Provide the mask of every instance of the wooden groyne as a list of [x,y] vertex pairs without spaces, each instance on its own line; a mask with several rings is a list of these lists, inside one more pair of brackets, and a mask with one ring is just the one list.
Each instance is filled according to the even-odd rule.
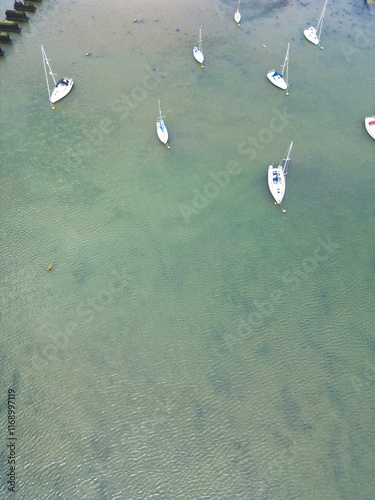
[[7,10],[5,13],[6,14],[6,18],[7,20],[16,21],[27,22],[29,19],[26,15],[24,11]]
[[6,32],[19,32],[22,30],[21,29],[15,21],[4,20],[0,20],[0,30]]
[[[9,9],[5,11],[6,20],[0,20],[0,43],[11,44],[12,40],[8,33],[20,33],[21,29],[17,22],[28,22],[29,18],[26,14],[27,11],[33,13],[36,11],[36,7],[29,0],[25,1],[14,0],[14,10]],[[0,48],[0,56],[4,56],[4,51]],[[43,0],[31,0],[34,2],[40,2]]]
[[12,39],[10,37],[8,33],[4,32],[0,32],[0,43],[12,44]]
[[27,4],[17,1],[15,1],[14,4],[14,8],[16,11],[20,11],[35,12],[36,8],[33,4]]

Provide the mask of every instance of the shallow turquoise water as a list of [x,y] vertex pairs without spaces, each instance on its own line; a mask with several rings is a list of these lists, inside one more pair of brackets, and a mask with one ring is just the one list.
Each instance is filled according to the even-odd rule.
[[[375,143],[364,130],[364,116],[375,113],[370,83],[375,79],[372,54],[375,12],[339,0],[328,7],[322,51],[303,40],[302,30],[319,17],[321,3],[260,2],[240,7],[243,17],[240,29],[232,21],[237,2],[163,3],[106,1],[69,2],[45,0],[5,53],[0,65],[2,123],[0,183],[1,209],[1,426],[6,443],[6,389],[16,389],[17,429],[17,498],[116,499],[372,499],[372,485],[375,369],[373,319],[374,230],[373,193]],[[279,161],[292,139],[294,143],[283,212],[272,203],[266,180],[268,164]],[[39,44],[43,43],[55,73],[75,79],[73,92],[52,110],[48,103]],[[287,42],[291,43],[289,97],[268,83],[265,74],[283,63]],[[170,151],[160,144],[155,132],[159,98],[170,135]],[[202,23],[205,66],[202,70],[191,55]],[[7,452],[5,443],[2,450],[0,493],[6,494]],[[50,261],[55,263],[51,274],[44,270]],[[1,10],[10,4],[0,0]]]

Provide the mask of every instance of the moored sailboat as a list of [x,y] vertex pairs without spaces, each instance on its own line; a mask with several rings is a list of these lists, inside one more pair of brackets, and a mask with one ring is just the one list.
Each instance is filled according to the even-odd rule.
[[[293,141],[292,141],[285,155],[285,158],[282,158],[280,164],[276,167],[269,165],[268,172],[268,184],[270,191],[272,195],[275,200],[275,204],[281,204],[285,193],[286,181],[286,175],[288,170],[288,166],[290,161],[290,155],[293,145]],[[287,211],[283,209],[283,212]]]
[[323,24],[324,17],[328,0],[326,0],[320,17],[319,18],[316,28],[312,26],[311,26],[305,30],[304,31],[304,35],[306,39],[315,45],[319,45],[319,46],[323,51],[323,47],[320,45],[320,41]]
[[165,125],[162,114],[161,109],[160,100],[158,101],[159,105],[159,116],[156,122],[156,128],[158,137],[161,142],[166,145],[169,150],[170,146],[168,144],[168,131],[166,126]]
[[[72,79],[66,78],[62,78],[57,82],[53,73],[46,54],[44,50],[43,45],[41,45],[41,49],[42,53],[44,68],[49,97],[51,104],[53,104],[61,99],[67,95],[71,90],[74,83]],[[51,93],[47,74],[47,66],[48,68],[48,72],[52,77],[55,87]]]
[[[284,90],[288,90],[288,82],[289,60],[289,56],[290,42],[288,45],[284,63],[283,62],[281,73],[280,73],[273,69],[267,73],[267,78],[276,86]],[[288,92],[285,93],[288,95]]]
[[370,116],[372,117],[366,117],[365,120],[365,127],[369,135],[374,139],[375,139],[375,116]]
[[241,15],[239,11],[240,1],[238,2],[238,6],[237,10],[234,15],[234,19],[238,26],[240,26]]
[[200,29],[200,34],[199,47],[195,46],[194,45],[193,51],[193,55],[196,60],[203,66],[204,57],[202,49],[202,26]]

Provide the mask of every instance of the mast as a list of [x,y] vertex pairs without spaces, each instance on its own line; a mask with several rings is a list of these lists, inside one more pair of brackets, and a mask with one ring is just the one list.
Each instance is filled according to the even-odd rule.
[[284,162],[283,172],[286,176],[287,173],[288,165],[290,161],[290,156],[291,150],[293,146],[293,141],[292,141],[289,148],[287,152],[286,158],[282,160],[280,166],[281,166],[283,160]]
[[[43,45],[41,45],[41,47],[43,58],[44,63],[48,66],[49,70],[49,74],[51,75],[55,85],[56,86],[55,74],[53,74],[51,67],[49,63],[49,61],[44,50]],[[45,69],[46,71],[46,66]]]
[[202,51],[202,34],[201,36],[202,27],[200,27],[200,33],[199,48],[200,52],[204,53]]
[[289,58],[289,49],[290,45],[288,42],[288,46],[286,58],[286,81],[285,79],[286,83],[286,84],[288,88],[288,74]]
[[327,4],[328,0],[326,0],[320,17],[318,21],[318,22],[316,30],[318,38],[319,43],[320,41],[320,40],[323,24],[324,17]]
[[[47,86],[49,98],[50,99],[51,94],[49,84],[46,65],[48,65],[49,69],[50,69],[50,73],[53,76],[49,63],[45,52],[42,44],[41,46],[42,55],[43,59],[43,62],[45,74]],[[55,81],[54,77],[53,77],[54,81]]]
[[[289,53],[290,43],[288,43],[287,51],[286,54],[283,66],[282,67],[282,76],[286,84],[286,95],[289,95],[288,90],[288,71]],[[286,67],[286,75],[284,79],[284,75],[285,65]]]
[[158,102],[159,106],[160,120],[162,120],[163,119],[161,110],[160,99]]
[[288,43],[288,46],[284,62],[282,67],[282,71],[281,73],[283,77],[284,75],[285,65],[287,68],[286,84],[287,82],[288,84],[288,67],[289,51],[290,43]]

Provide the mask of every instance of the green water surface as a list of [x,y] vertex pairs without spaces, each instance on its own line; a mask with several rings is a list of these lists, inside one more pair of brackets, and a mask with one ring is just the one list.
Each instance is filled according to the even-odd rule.
[[[19,499],[181,499],[344,500],[373,498],[374,360],[374,140],[365,132],[364,117],[375,114],[373,57],[375,9],[362,9],[361,3],[339,0],[328,5],[321,50],[304,40],[303,30],[318,19],[323,2],[241,2],[241,27],[232,20],[238,2],[152,2],[45,0],[13,39],[0,63],[1,154],[0,171],[1,226],[0,247],[0,357],[1,498],[7,498],[8,449],[7,390],[16,390],[16,495]],[[278,162],[293,139],[294,143],[282,212],[273,202],[267,186],[267,165]],[[42,43],[58,77],[69,76],[75,81],[71,94],[50,109],[40,49]],[[282,65],[290,41],[289,96],[266,81],[266,72]],[[159,98],[170,137],[170,151],[158,141],[155,128]],[[191,56],[202,24],[204,69]],[[10,8],[9,3],[0,0],[0,9]]]

